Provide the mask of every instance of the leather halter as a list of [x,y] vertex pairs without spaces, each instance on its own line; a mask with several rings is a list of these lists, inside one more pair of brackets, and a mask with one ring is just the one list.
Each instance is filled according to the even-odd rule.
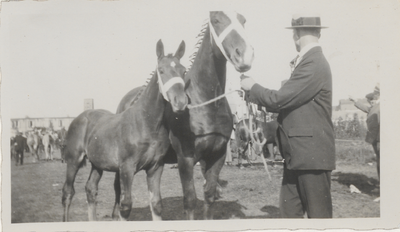
[[162,82],[161,76],[158,69],[158,65],[156,69],[157,71],[158,81],[157,81],[159,85],[159,90],[162,95],[163,96],[165,100],[169,102],[170,100],[167,95],[167,92],[173,85],[181,83],[184,87],[185,85],[182,77],[173,77],[170,79],[165,83]]
[[219,36],[217,34],[211,22],[211,20],[209,20],[209,25],[211,37],[211,44],[212,42],[212,38],[214,38],[214,40],[217,46],[220,50],[226,59],[233,64],[231,58],[227,55],[222,43],[229,33],[234,30],[246,41],[246,35],[244,27],[241,25],[237,19],[235,20],[228,16],[231,20],[231,24],[221,32]]

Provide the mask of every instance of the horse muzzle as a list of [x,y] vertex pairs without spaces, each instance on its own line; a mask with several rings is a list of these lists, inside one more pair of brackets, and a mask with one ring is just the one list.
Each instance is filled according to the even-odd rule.
[[[174,113],[179,113],[185,111],[189,102],[188,98],[184,91],[183,91],[183,87],[181,87],[177,85],[176,87],[180,90],[176,91],[172,91],[171,93],[168,93],[168,98],[169,96],[171,106]],[[177,92],[179,93],[177,94],[173,94]],[[180,91],[181,89],[182,91]]]
[[238,72],[245,72],[251,69],[253,60],[254,60],[254,50],[252,46],[246,46],[248,47],[240,48],[236,48],[231,57],[232,62],[235,68]]

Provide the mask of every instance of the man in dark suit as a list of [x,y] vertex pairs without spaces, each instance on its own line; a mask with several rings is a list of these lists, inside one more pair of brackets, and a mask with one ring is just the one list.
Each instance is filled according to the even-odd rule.
[[23,137],[21,132],[19,132],[17,136],[14,139],[14,146],[15,152],[16,164],[18,167],[18,164],[23,165],[24,151],[26,145],[26,141],[27,139]]
[[366,122],[367,126],[367,132],[366,136],[365,141],[369,143],[373,146],[374,151],[376,155],[377,162],[377,166],[378,178],[380,178],[380,85],[378,84],[375,88],[373,92],[366,95],[366,98],[370,105],[370,106],[365,105],[360,101],[356,101],[353,97],[348,98],[355,103],[353,104],[359,109],[367,114],[367,118]]
[[306,212],[309,218],[332,218],[331,181],[331,171],[335,169],[335,148],[333,124],[331,120],[332,108],[332,80],[330,67],[322,52],[321,48],[318,43],[321,29],[320,17],[316,15],[294,15],[292,21],[292,26],[287,29],[293,29],[293,39],[299,55],[291,62],[292,72],[290,79],[278,90],[272,90],[255,83],[252,78],[242,75],[241,86],[248,94],[250,101],[266,107],[267,111],[279,113],[278,120],[278,137],[280,150],[284,160],[284,170],[280,196],[280,208],[281,216],[287,218],[302,218]]

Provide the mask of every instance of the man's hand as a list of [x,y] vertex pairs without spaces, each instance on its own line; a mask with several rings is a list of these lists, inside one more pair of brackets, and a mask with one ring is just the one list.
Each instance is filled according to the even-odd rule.
[[243,74],[242,74],[240,78],[241,78],[241,88],[246,91],[252,90],[251,89],[255,83],[255,81],[250,77]]

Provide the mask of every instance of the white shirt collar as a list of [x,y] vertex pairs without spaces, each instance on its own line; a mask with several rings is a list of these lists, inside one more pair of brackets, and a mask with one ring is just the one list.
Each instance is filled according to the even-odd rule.
[[306,46],[302,48],[299,54],[299,58],[301,58],[310,50],[315,47],[320,46],[317,42],[312,42],[306,45]]

